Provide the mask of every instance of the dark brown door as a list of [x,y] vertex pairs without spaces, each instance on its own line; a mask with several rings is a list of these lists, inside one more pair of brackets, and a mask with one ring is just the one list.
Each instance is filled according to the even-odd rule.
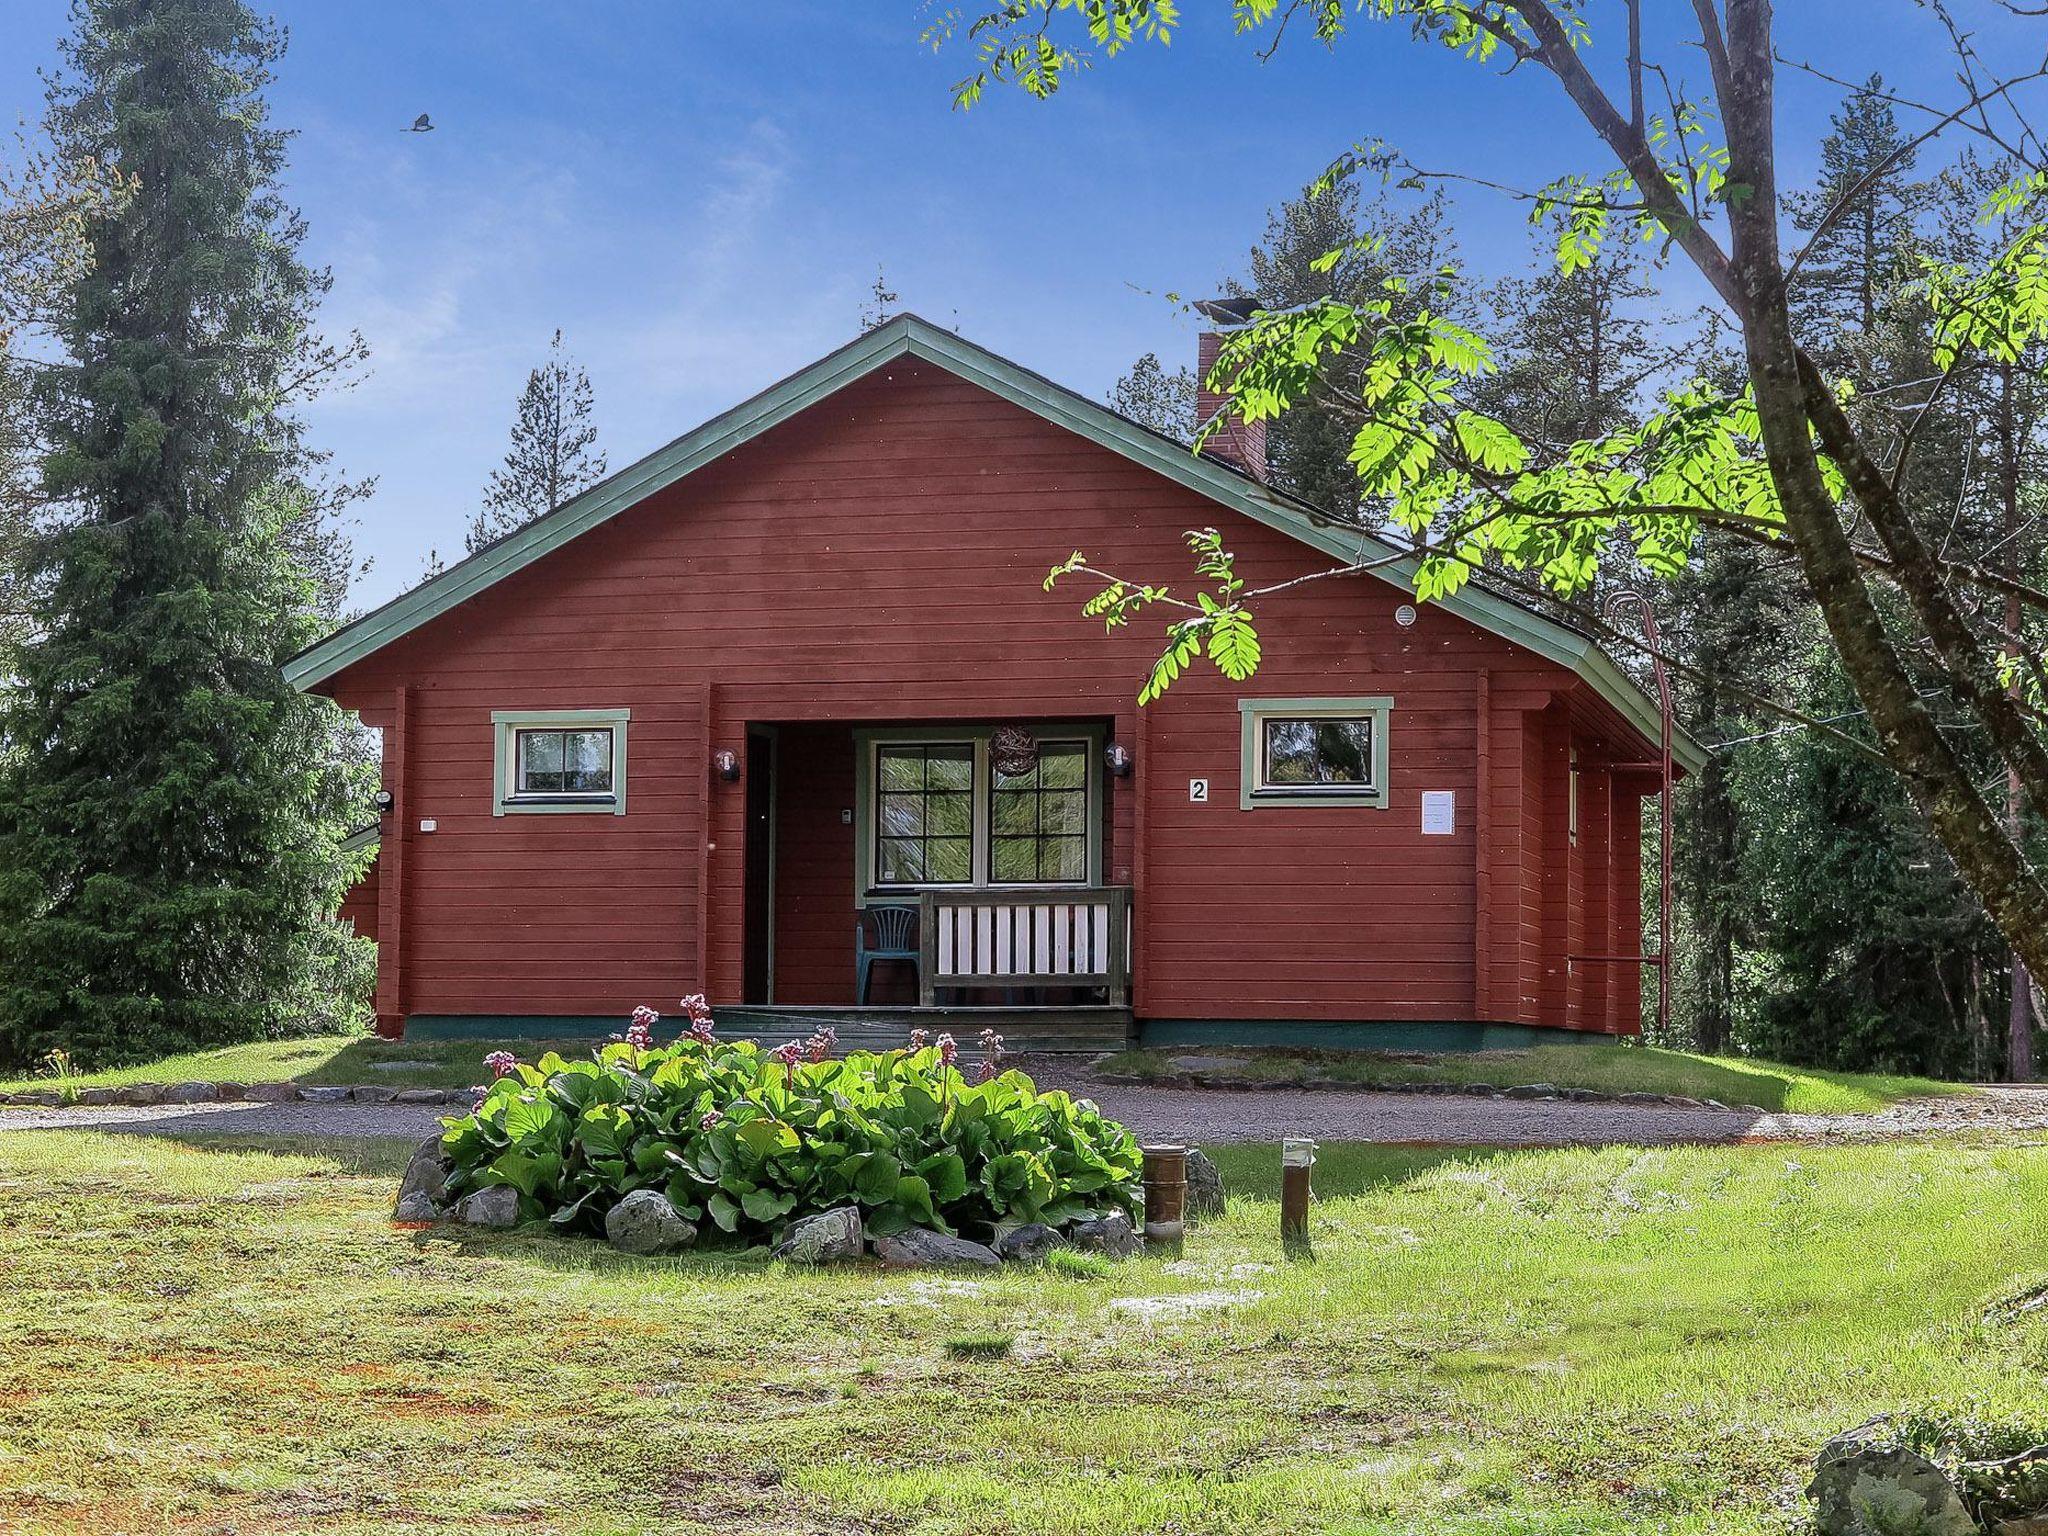
[[749,732],[744,773],[746,805],[743,1001],[752,1005],[772,1002],[775,838],[775,740],[769,732]]

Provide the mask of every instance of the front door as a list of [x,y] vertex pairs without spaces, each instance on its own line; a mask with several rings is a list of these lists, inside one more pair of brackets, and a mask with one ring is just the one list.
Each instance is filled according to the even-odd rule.
[[776,805],[775,778],[776,743],[772,732],[766,730],[749,730],[744,775],[746,806],[743,1001],[750,1004],[772,1003],[774,949]]

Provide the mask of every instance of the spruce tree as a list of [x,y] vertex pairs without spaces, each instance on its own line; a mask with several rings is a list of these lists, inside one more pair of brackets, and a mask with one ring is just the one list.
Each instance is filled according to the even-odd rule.
[[42,480],[56,510],[32,561],[33,627],[0,726],[18,751],[0,771],[0,1056],[21,1063],[60,1045],[86,1066],[116,1063],[261,1035],[308,1019],[318,1001],[309,994],[347,869],[335,849],[354,779],[334,757],[335,710],[285,684],[279,663],[318,633],[317,592],[292,550],[311,493],[290,391],[337,359],[310,330],[325,278],[300,261],[301,222],[278,196],[286,138],[269,124],[264,94],[282,39],[239,0],[77,0],[48,119],[59,152],[134,176],[133,196],[88,220],[91,267],[73,283],[57,331],[65,355],[38,380],[51,438]]
[[586,371],[564,355],[561,330],[555,330],[546,361],[530,372],[518,404],[511,445],[502,466],[491,474],[481,509],[465,535],[466,550],[470,553],[552,509],[604,477],[607,467],[605,453],[595,449],[594,397]]

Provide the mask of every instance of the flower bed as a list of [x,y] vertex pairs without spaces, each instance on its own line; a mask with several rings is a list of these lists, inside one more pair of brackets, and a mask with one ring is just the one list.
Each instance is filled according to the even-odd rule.
[[767,1241],[800,1216],[855,1206],[870,1238],[918,1229],[986,1234],[1025,1223],[1060,1225],[1099,1216],[1136,1216],[1142,1206],[1139,1148],[1127,1129],[1062,1091],[1040,1092],[1025,1074],[999,1070],[1000,1038],[984,1032],[984,1058],[972,1080],[960,1070],[950,1035],[926,1045],[919,1030],[905,1049],[835,1056],[831,1031],[767,1052],[750,1041],[719,1041],[701,998],[692,998],[690,1029],[670,1045],[653,1044],[659,1016],[641,1008],[624,1036],[578,1062],[550,1053],[532,1065],[494,1056],[498,1077],[470,1114],[444,1120],[445,1202],[503,1185],[518,1191],[519,1219],[547,1218],[560,1226],[602,1232],[609,1212],[635,1190],[663,1194],[679,1216],[743,1244]]

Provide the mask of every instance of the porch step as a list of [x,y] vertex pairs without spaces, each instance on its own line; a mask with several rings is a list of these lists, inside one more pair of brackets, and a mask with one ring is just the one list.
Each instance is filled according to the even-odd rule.
[[1007,1051],[1040,1053],[1117,1051],[1127,1048],[1133,1035],[1130,1009],[1087,1006],[1063,1007],[878,1007],[726,1005],[717,1009],[719,1033],[775,1044],[805,1037],[826,1024],[835,1029],[841,1049],[887,1050],[905,1045],[912,1028],[923,1028],[933,1036],[950,1031],[966,1055],[974,1053],[979,1032],[990,1027],[1002,1034]]

